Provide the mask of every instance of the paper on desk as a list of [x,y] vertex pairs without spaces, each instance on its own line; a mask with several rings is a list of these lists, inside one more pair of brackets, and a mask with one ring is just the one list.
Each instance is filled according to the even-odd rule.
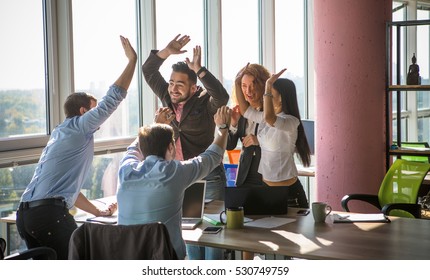
[[362,222],[382,222],[386,223],[391,221],[382,213],[378,213],[374,214],[333,214],[333,222],[336,223],[343,223]]
[[273,228],[281,226],[288,223],[294,222],[296,219],[289,218],[273,217],[266,217],[264,218],[255,220],[244,225],[247,226],[264,228]]
[[118,219],[116,215],[111,215],[113,216],[100,216],[88,218],[85,220],[89,221],[102,223],[109,224],[116,224]]

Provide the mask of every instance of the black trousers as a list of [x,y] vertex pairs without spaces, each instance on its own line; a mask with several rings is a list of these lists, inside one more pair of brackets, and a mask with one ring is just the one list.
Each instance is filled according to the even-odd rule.
[[73,217],[69,212],[68,207],[57,205],[43,205],[31,208],[23,207],[22,202],[17,212],[17,219],[16,219],[18,231],[22,239],[24,239],[29,249],[37,247],[45,246],[53,248],[56,251],[58,259],[64,260],[68,260],[68,248],[71,235],[77,227],[77,225]]
[[[289,186],[284,186],[281,188],[288,188],[288,206],[290,207],[303,208],[309,208],[309,204],[303,187],[299,179],[297,178],[296,182],[293,184]],[[263,182],[264,186],[268,186],[267,184]]]

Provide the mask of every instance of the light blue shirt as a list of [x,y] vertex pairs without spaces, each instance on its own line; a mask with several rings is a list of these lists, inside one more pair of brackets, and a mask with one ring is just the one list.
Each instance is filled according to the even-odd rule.
[[215,144],[210,145],[206,151],[194,158],[184,161],[173,160],[169,161],[156,156],[149,156],[144,160],[139,148],[137,139],[128,147],[127,152],[121,163],[119,170],[119,186],[117,194],[118,210],[118,223],[123,225],[142,224],[154,222],[161,222],[165,224],[167,228],[174,248],[179,258],[184,259],[186,255],[185,243],[182,237],[181,223],[183,198],[185,189],[193,183],[207,176],[213,169],[219,165],[225,151]]
[[114,85],[109,88],[107,93],[97,106],[80,116],[68,118],[54,129],[48,142],[42,153],[32,179],[21,197],[22,202],[54,197],[64,197],[68,208],[73,207],[90,169],[93,160],[94,148],[94,134],[98,129],[116,109],[127,94],[126,90]]

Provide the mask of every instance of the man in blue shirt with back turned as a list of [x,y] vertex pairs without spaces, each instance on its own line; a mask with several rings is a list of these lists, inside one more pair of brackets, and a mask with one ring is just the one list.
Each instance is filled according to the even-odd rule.
[[227,140],[231,111],[228,107],[224,106],[218,109],[213,118],[218,130],[212,144],[203,152],[196,157],[186,160],[176,160],[176,146],[173,128],[169,124],[173,118],[171,109],[163,108],[156,117],[158,124],[148,125],[139,129],[138,137],[128,148],[126,154],[120,164],[119,173],[119,186],[117,195],[118,207],[118,224],[123,225],[143,224],[155,222],[161,222],[166,225],[173,246],[179,259],[184,259],[186,255],[185,243],[182,237],[181,223],[184,192],[193,183],[205,177],[222,162]]
[[100,210],[94,205],[80,192],[92,164],[94,151],[94,134],[98,129],[118,107],[122,100],[126,97],[128,89],[134,74],[137,56],[128,39],[120,36],[121,41],[128,63],[120,76],[110,88],[102,100],[97,105],[97,100],[93,96],[86,93],[74,93],[68,96],[64,105],[66,119],[53,130],[51,137],[42,153],[32,179],[22,196],[17,213],[17,227],[20,235],[25,241],[29,249],[42,246],[47,246],[52,248],[56,251],[58,259],[67,259],[70,236],[77,227],[76,222],[68,210],[74,206],[96,216],[109,216],[116,211],[116,204],[110,204],[106,210]]

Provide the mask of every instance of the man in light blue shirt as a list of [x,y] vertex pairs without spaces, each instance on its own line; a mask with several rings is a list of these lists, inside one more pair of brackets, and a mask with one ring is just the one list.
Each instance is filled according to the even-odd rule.
[[163,124],[154,124],[140,128],[138,138],[128,147],[127,152],[120,165],[119,172],[119,186],[117,195],[118,209],[118,223],[123,225],[142,224],[156,222],[161,222],[166,225],[174,248],[179,259],[184,259],[186,255],[185,243],[182,237],[181,225],[182,211],[182,205],[185,189],[195,182],[205,177],[222,162],[226,145],[231,114],[231,110],[227,106],[222,106],[213,117],[218,129],[214,141],[205,151],[196,157],[183,161],[175,160],[176,149],[173,128],[168,125],[173,117],[169,108],[162,108],[155,120]]
[[92,164],[94,151],[94,134],[98,129],[116,109],[125,97],[135,71],[137,56],[128,39],[120,36],[121,42],[129,62],[122,73],[99,103],[93,96],[86,93],[74,93],[69,95],[64,105],[66,119],[52,131],[52,135],[42,153],[32,179],[22,196],[17,215],[17,225],[19,233],[26,243],[28,248],[47,246],[56,250],[58,259],[67,259],[70,236],[77,227],[73,217],[68,210],[75,206],[96,216],[104,216],[111,215],[116,209],[116,204],[109,205],[108,209],[100,210],[93,204],[80,192]]

